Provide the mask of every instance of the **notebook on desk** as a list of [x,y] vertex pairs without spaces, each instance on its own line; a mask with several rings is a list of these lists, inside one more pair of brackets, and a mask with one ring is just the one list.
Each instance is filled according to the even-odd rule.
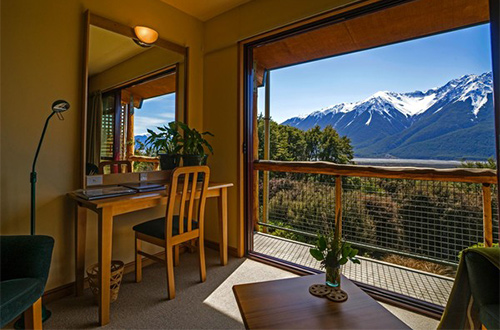
[[141,182],[142,183],[135,183],[121,184],[121,186],[131,189],[132,189],[137,192],[149,192],[153,191],[164,190],[165,188],[165,184],[164,184]]
[[75,191],[76,195],[87,200],[92,200],[106,198],[115,197],[125,195],[133,194],[137,192],[136,190],[130,188],[119,186],[115,186],[111,187],[97,188],[87,189],[83,189]]

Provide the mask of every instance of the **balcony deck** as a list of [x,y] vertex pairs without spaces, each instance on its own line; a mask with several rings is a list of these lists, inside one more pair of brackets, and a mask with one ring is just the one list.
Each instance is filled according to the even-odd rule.
[[[367,258],[362,258],[360,265],[349,263],[344,266],[343,274],[350,279],[356,281],[425,301],[441,306],[445,306],[452,288],[453,282],[452,278],[441,276]],[[314,269],[320,269],[319,263],[311,257],[309,253],[310,245],[262,233],[254,233],[254,251],[263,254],[291,262]]]

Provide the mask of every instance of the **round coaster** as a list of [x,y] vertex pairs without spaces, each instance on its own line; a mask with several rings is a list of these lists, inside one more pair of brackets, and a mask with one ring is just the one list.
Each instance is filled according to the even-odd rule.
[[309,292],[313,295],[320,297],[323,297],[331,292],[331,288],[326,285],[320,284],[314,284],[309,287]]
[[342,302],[347,300],[348,298],[348,296],[346,292],[338,288],[332,288],[330,292],[325,296],[330,300],[336,302]]

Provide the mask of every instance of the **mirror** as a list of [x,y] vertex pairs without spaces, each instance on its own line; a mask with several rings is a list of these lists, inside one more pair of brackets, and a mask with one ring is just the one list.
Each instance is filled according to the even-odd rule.
[[86,37],[83,98],[84,112],[82,116],[84,178],[88,175],[153,171],[160,170],[159,159],[146,143],[148,129],[158,131],[157,127],[165,125],[173,120],[184,121],[186,111],[187,89],[187,48],[159,38],[153,45],[145,45],[138,41],[134,33],[134,29],[86,12]]

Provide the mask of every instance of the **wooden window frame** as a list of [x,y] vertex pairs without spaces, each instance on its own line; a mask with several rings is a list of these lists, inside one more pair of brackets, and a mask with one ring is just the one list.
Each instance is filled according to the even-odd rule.
[[175,64],[175,65],[164,68],[128,81],[122,84],[110,88],[103,91],[103,97],[113,94],[114,98],[114,112],[113,135],[113,155],[112,159],[116,161],[120,160],[120,137],[122,104],[121,103],[121,91],[133,86],[142,84],[172,74],[176,73],[176,86],[175,109],[174,117],[177,121],[179,108],[179,93],[176,91],[179,86],[179,76],[178,72],[179,68],[179,64]]
[[[237,234],[242,238],[238,245],[238,255],[244,256],[277,266],[299,274],[309,274],[315,273],[319,271],[311,269],[269,256],[252,252],[253,248],[254,210],[254,142],[253,85],[254,78],[252,74],[253,64],[253,49],[260,45],[312,30],[320,27],[392,7],[413,1],[414,0],[359,0],[305,20],[295,23],[240,41],[238,45],[238,136],[240,148],[238,162],[238,181],[239,185],[238,196],[240,221]],[[489,0],[494,84],[495,123],[496,137],[497,164],[500,164],[500,49],[499,45],[500,33],[500,5],[498,0]],[[418,300],[361,283],[357,283],[361,288],[372,296],[382,301],[431,317],[439,319],[445,308]],[[500,177],[499,175],[497,189],[500,189]],[[498,211],[500,216],[500,204]]]

